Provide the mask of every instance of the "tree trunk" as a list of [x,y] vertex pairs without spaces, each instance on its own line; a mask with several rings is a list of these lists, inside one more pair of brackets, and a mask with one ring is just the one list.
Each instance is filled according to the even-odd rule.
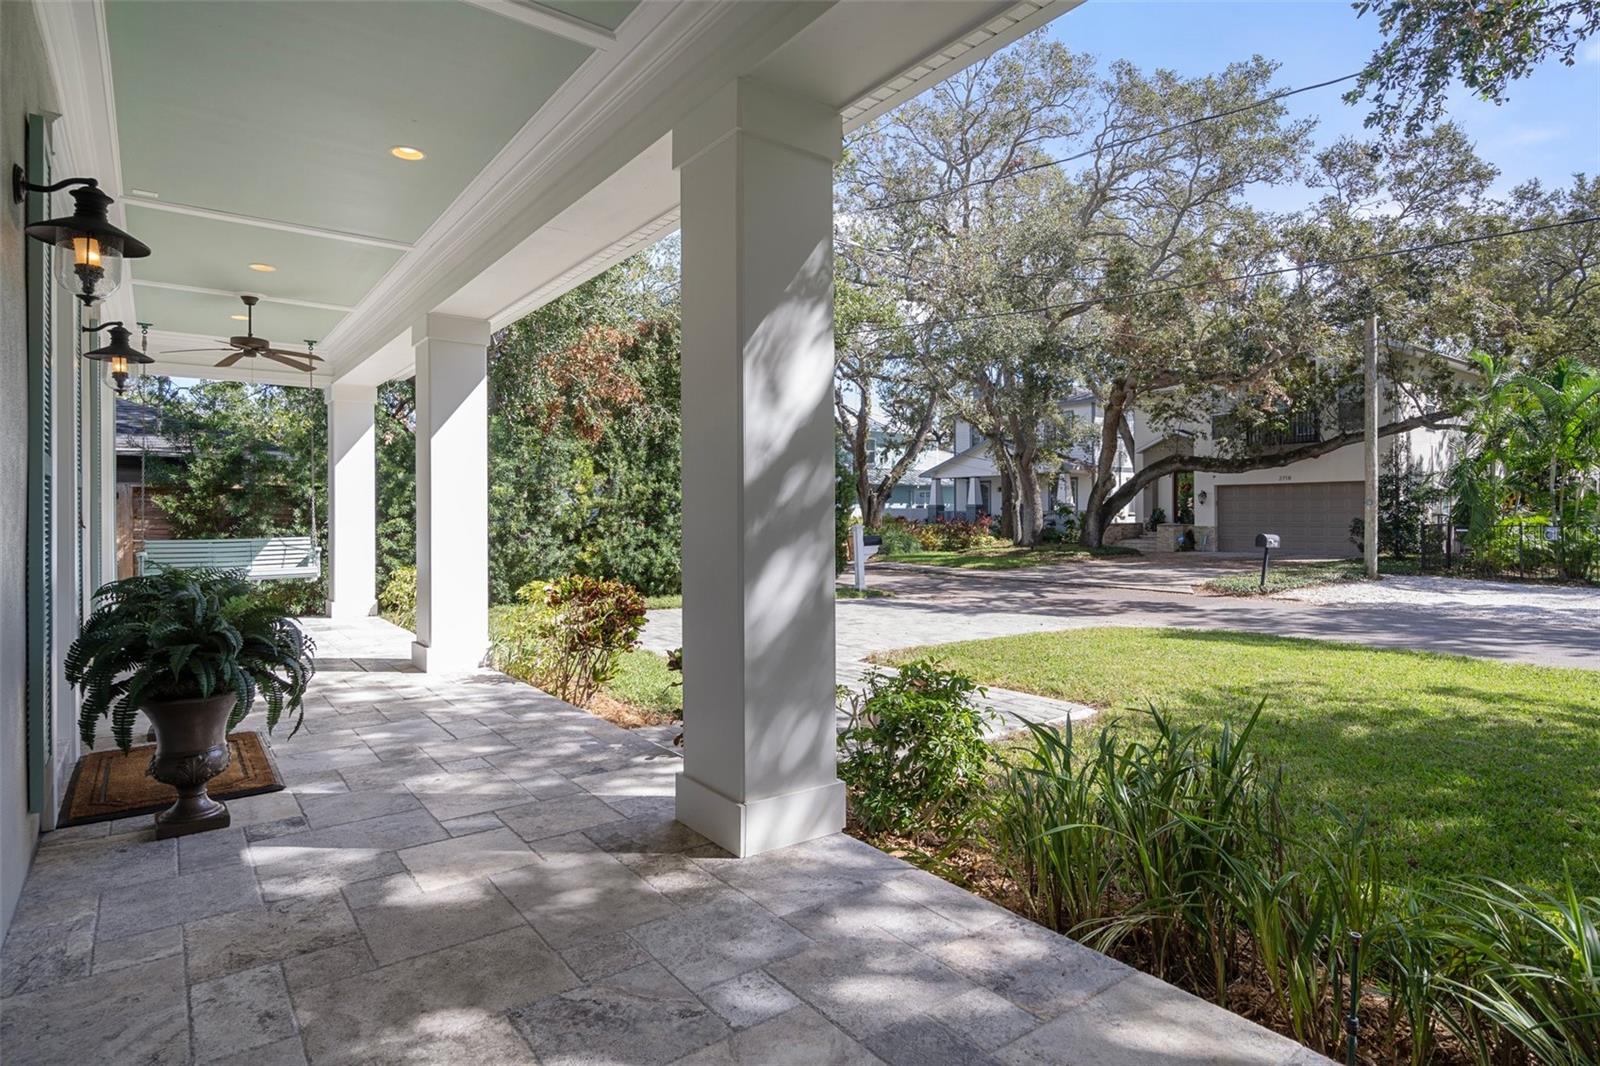
[[1080,539],[1083,545],[1093,548],[1102,546],[1105,529],[1118,508],[1107,508],[1106,503],[1115,486],[1116,459],[1120,433],[1122,429],[1129,396],[1125,381],[1118,380],[1112,382],[1105,399],[1096,472],[1084,510],[1084,517]]
[[1012,473],[1009,463],[1002,461],[1000,465],[1000,492],[1001,498],[999,534],[1015,543],[1020,543],[1017,539],[1018,528],[1016,502],[1016,481]]
[[862,510],[864,528],[871,530],[881,529],[883,512],[887,501],[875,490],[862,495],[858,495]]
[[1032,452],[1023,454],[1018,465],[1018,527],[1014,542],[1020,545],[1031,547],[1039,543],[1043,529],[1043,516],[1040,504],[1039,482]]

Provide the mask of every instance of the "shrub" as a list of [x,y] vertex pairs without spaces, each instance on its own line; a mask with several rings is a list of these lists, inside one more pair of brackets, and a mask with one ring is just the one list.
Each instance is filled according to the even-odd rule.
[[880,553],[887,557],[915,553],[922,550],[922,543],[915,529],[903,519],[890,519],[884,523],[879,532],[881,538]]
[[988,539],[992,526],[992,519],[985,514],[972,520],[963,516],[945,517],[913,528],[923,551],[965,551]]
[[542,603],[527,603],[508,611],[501,632],[496,635],[492,654],[496,667],[574,704],[587,704],[605,682],[615,675],[619,654],[634,648],[645,621],[645,600],[635,589],[619,582],[571,575],[546,585]]
[[973,702],[982,691],[970,677],[942,669],[935,661],[923,659],[904,664],[896,676],[871,670],[860,693],[843,693],[850,719],[838,739],[840,755],[839,775],[849,788],[853,813],[868,832],[912,833],[961,825],[976,807],[994,754],[983,732],[989,714]]
[[379,593],[379,615],[392,623],[408,630],[415,631],[416,617],[417,573],[414,566],[403,566],[395,568]]

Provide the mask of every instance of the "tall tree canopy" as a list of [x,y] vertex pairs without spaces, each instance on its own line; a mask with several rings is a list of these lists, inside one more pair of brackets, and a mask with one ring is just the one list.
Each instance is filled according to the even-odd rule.
[[[650,593],[677,591],[680,585],[681,473],[679,454],[679,368],[674,247],[670,244],[603,273],[493,336],[489,353],[490,417],[490,579],[492,600],[506,603],[525,582],[576,572],[618,578]],[[414,395],[412,382],[391,382],[380,391],[380,555],[386,572],[414,559]]]
[[1459,81],[1473,94],[1498,104],[1505,101],[1510,83],[1528,75],[1538,64],[1552,58],[1566,65],[1573,65],[1579,44],[1600,30],[1600,3],[1595,0],[1357,0],[1352,5],[1360,16],[1375,15],[1384,38],[1346,99],[1352,103],[1367,95],[1373,103],[1367,124],[1396,128],[1413,135],[1441,116],[1452,81]]
[[[1375,312],[1383,325],[1383,373],[1395,399],[1383,435],[1454,419],[1463,398],[1462,358],[1486,338],[1530,352],[1567,350],[1595,336],[1589,272],[1595,234],[1552,230],[1500,248],[1480,248],[1460,239],[1590,209],[1594,185],[1580,176],[1571,192],[1524,188],[1502,203],[1486,198],[1496,173],[1450,123],[1313,149],[1313,122],[1292,120],[1272,95],[1275,66],[1260,57],[1194,78],[1114,62],[1102,74],[1091,60],[1037,34],[881,119],[855,138],[841,171],[846,256],[857,284],[894,309],[890,337],[911,326],[935,339],[923,347],[950,382],[952,408],[987,436],[1017,510],[1005,525],[1022,544],[1037,541],[1043,522],[1039,485],[1080,430],[1061,416],[1065,395],[1087,387],[1104,415],[1083,536],[1097,545],[1106,524],[1151,481],[1179,470],[1239,471],[1292,463],[1358,441],[1361,426],[1347,424],[1361,366],[1361,323]],[[1132,450],[1132,414],[1157,430],[1188,435],[1221,410],[1232,429],[1210,455],[1178,455],[1146,466],[1119,487],[1116,454]],[[1257,188],[1293,182],[1312,186],[1316,199],[1304,210],[1276,214],[1252,206]],[[1278,446],[1292,420],[1310,415],[1325,429],[1321,440],[1290,448]]]

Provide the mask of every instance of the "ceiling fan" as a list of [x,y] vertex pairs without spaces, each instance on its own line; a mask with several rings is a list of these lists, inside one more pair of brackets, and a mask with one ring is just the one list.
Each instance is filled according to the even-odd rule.
[[242,295],[240,298],[246,307],[247,335],[229,337],[225,347],[173,350],[162,354],[179,354],[209,352],[226,352],[230,353],[217,363],[216,367],[229,367],[247,357],[261,356],[300,371],[311,372],[322,359],[311,352],[313,342],[307,341],[307,351],[303,352],[274,348],[268,339],[254,336],[253,331],[253,309],[260,299],[254,295]]

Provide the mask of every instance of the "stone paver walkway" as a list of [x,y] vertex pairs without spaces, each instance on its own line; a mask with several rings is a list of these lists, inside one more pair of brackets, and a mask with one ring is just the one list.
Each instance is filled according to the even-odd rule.
[[43,838],[0,964],[0,1058],[15,1064],[143,1063],[660,1064],[1063,1064],[1326,1064],[1297,1045],[1032,924],[853,839],[840,835],[738,861],[671,819],[677,759],[652,743],[489,671],[454,680],[411,672],[403,656],[409,635],[374,619],[347,625],[311,620],[322,658],[303,733],[273,743],[288,791],[231,801],[231,828],[179,840],[154,841],[147,816],[49,833]]

